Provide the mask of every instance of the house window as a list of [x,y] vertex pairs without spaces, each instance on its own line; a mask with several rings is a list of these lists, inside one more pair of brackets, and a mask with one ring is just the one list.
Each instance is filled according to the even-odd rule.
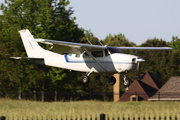
[[136,98],[137,97],[133,97],[131,98],[132,100],[130,101],[137,101]]
[[138,96],[136,95],[131,95],[130,97],[130,101],[138,101]]

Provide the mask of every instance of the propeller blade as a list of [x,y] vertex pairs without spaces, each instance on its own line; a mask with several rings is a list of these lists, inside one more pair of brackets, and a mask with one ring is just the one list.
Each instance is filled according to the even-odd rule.
[[140,75],[140,62],[137,63],[135,78],[138,79],[139,79]]

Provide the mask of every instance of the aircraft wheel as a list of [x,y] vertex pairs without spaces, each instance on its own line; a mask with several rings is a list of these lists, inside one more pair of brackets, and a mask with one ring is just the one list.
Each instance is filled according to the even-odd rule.
[[83,76],[82,78],[82,82],[85,84],[89,83],[90,80],[88,76]]
[[111,76],[108,81],[110,85],[114,85],[116,82],[116,78],[112,76]]
[[125,88],[129,86],[130,85],[130,81],[127,79],[125,79],[123,83],[123,84]]

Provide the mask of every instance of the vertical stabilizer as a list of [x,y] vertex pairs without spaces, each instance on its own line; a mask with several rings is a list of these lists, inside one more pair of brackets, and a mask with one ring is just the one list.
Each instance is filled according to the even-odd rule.
[[57,55],[57,54],[50,51],[48,51],[44,49],[35,41],[33,36],[28,29],[24,29],[26,30],[20,30],[19,32],[21,36],[26,52],[28,57],[34,57],[38,58],[41,57],[52,56]]

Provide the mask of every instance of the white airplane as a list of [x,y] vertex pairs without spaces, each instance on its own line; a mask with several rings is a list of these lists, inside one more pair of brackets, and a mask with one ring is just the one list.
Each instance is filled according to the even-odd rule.
[[[76,71],[87,72],[87,74],[82,78],[82,82],[84,83],[88,83],[89,81],[89,76],[92,72],[101,73],[123,73],[124,75],[124,86],[127,87],[129,86],[129,81],[126,77],[126,73],[134,70],[139,67],[139,63],[146,60],[135,55],[125,54],[123,54],[121,50],[133,50],[135,54],[136,50],[172,50],[172,48],[168,47],[121,47],[101,46],[97,45],[85,44],[70,42],[58,41],[54,40],[40,39],[35,39],[28,29],[24,29],[26,30],[21,30],[19,31],[28,57],[12,57],[10,58],[19,59],[24,59],[22,58],[28,59],[35,63],[50,66],[67,69]],[[70,53],[62,55],[48,50],[43,49],[38,43],[42,43],[52,45],[52,50],[56,51],[60,53]],[[110,77],[108,82],[112,85],[116,84],[116,80],[114,77]]]

